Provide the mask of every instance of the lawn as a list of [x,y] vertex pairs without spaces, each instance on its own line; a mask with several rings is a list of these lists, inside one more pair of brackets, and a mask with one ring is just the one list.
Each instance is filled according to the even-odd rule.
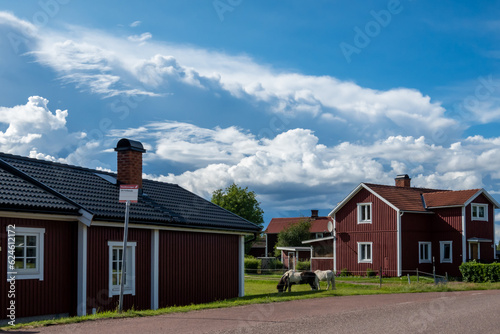
[[453,282],[446,284],[434,285],[431,280],[420,278],[419,284],[416,277],[410,277],[412,284],[408,284],[408,277],[396,278],[384,278],[381,288],[378,283],[379,278],[347,277],[340,277],[336,279],[336,290],[323,290],[327,287],[324,281],[321,285],[322,291],[311,291],[309,285],[292,285],[292,292],[278,293],[276,288],[280,275],[247,275],[245,279],[245,297],[204,304],[170,307],[157,310],[129,310],[120,314],[116,312],[106,312],[80,317],[75,317],[52,320],[47,320],[13,326],[6,326],[0,327],[3,330],[24,327],[36,327],[67,323],[72,323],[107,318],[136,317],[151,316],[170,313],[215,308],[220,308],[252,304],[278,302],[293,300],[341,296],[399,293],[434,292],[454,291],[500,289],[500,283],[467,283]]

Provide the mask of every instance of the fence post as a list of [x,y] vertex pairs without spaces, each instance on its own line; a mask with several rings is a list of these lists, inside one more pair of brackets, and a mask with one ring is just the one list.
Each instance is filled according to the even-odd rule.
[[435,259],[433,255],[432,259],[433,269],[433,277],[435,284],[436,282],[436,276],[435,263]]
[[411,282],[410,275],[408,272],[407,276],[409,285],[411,285]]
[[416,272],[417,278],[417,282],[419,282],[419,271],[417,267]]
[[382,267],[380,267],[379,272],[379,277],[380,281],[379,284],[379,288],[381,288],[382,284]]

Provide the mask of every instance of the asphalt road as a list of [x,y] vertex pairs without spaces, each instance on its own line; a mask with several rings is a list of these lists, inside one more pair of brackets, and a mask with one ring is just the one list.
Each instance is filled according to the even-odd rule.
[[500,290],[484,291],[379,295],[365,296],[334,297],[229,308],[197,311],[141,318],[91,321],[78,324],[61,325],[22,331],[24,333],[69,333],[73,334],[108,333],[141,333],[270,333],[282,334],[309,333],[442,333],[500,333]]

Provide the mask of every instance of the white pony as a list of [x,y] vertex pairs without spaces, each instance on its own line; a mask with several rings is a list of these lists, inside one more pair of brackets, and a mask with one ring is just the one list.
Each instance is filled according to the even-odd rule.
[[[327,281],[327,290],[329,289],[330,285],[331,283],[332,285],[332,289],[335,289],[335,279],[334,274],[332,270],[328,270],[324,271],[320,270],[316,270],[315,273],[319,280],[320,281]],[[320,285],[318,282],[318,289],[320,289]]]

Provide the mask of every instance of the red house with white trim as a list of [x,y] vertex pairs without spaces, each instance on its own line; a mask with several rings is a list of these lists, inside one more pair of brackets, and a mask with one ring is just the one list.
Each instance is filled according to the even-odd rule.
[[388,276],[399,276],[413,273],[417,270],[432,274],[433,258],[437,274],[456,276],[460,276],[459,266],[463,262],[473,260],[484,262],[492,262],[496,255],[494,241],[495,231],[494,210],[500,207],[499,203],[483,189],[476,189],[456,191],[419,188],[411,187],[409,175],[398,175],[394,186],[360,183],[330,214],[334,221],[334,270],[339,271],[345,268],[352,273],[363,275],[370,268],[377,271],[381,268]]
[[[260,227],[174,184],[142,179],[142,155],[145,151],[140,142],[122,138],[115,149],[118,155],[118,174],[0,153],[0,259],[0,321],[39,316],[52,317],[89,314],[98,311],[115,309],[117,305],[123,244],[125,204],[118,201],[120,184],[139,184],[138,203],[131,203],[127,248],[125,252],[126,272],[124,296],[124,309],[156,309],[168,306],[207,302],[242,296],[244,279],[244,235],[259,233]],[[14,303],[14,311],[7,308]]]

